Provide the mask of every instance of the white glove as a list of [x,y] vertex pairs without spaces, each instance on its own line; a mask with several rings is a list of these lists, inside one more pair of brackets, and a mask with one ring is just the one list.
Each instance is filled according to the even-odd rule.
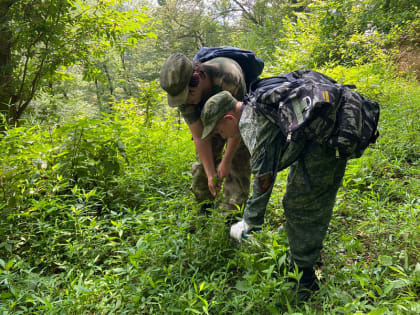
[[230,232],[230,236],[234,239],[241,243],[242,239],[242,238],[246,238],[246,233],[247,233],[255,226],[244,222],[246,221],[242,220],[238,222],[231,226]]

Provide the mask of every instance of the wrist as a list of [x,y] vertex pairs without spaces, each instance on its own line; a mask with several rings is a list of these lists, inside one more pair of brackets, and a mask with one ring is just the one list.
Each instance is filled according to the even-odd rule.
[[209,180],[210,180],[215,177],[217,177],[217,173],[215,172],[213,173],[207,174],[208,181]]
[[232,163],[232,159],[230,158],[226,158],[226,156],[224,156],[221,161],[220,164],[230,164]]

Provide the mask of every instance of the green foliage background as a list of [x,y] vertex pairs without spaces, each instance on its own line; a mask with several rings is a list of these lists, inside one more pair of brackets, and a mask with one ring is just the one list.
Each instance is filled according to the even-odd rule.
[[[214,1],[206,6],[203,1],[168,1],[155,6],[145,1],[133,1],[124,9],[139,8],[151,19],[155,36],[140,36],[131,48],[111,44],[106,54],[92,56],[92,62],[57,68],[55,81],[40,88],[20,125],[7,125],[0,137],[0,312],[4,314],[294,314],[415,314],[420,312],[420,233],[419,217],[420,87],[414,70],[400,71],[397,61],[399,42],[408,43],[413,50],[417,48],[418,12],[413,1],[253,1]],[[170,52],[180,50],[191,56],[201,45],[235,45],[256,50],[266,61],[264,77],[304,67],[318,70],[345,84],[356,84],[359,91],[381,104],[380,139],[359,159],[350,161],[339,193],[317,273],[322,282],[321,291],[304,305],[291,305],[291,285],[285,279],[287,275],[299,278],[300,274],[288,274],[286,267],[288,246],[286,233],[280,228],[283,221],[281,200],[288,171],[280,172],[269,206],[263,230],[240,246],[231,243],[223,216],[216,209],[209,218],[197,216],[198,207],[190,191],[191,169],[195,154],[190,132],[175,109],[169,108],[156,80],[160,65]],[[243,4],[239,15],[232,15],[238,4]],[[177,9],[180,14],[169,14]]]

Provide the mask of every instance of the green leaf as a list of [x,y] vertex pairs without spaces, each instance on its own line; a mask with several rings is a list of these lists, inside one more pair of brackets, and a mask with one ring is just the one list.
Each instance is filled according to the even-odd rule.
[[176,313],[182,313],[182,310],[177,308],[172,307],[168,307],[168,311]]
[[416,263],[415,269],[414,271],[415,277],[420,279],[420,263]]
[[247,281],[245,280],[239,280],[241,281],[237,281],[235,287],[240,291],[246,292],[249,291],[250,288]]
[[76,291],[81,292],[87,293],[91,292],[91,290],[80,285],[76,285],[75,287]]
[[267,279],[271,278],[271,275],[275,266],[276,265],[269,265],[271,266],[267,269],[263,271],[263,272],[267,274]]
[[391,266],[392,264],[392,257],[385,255],[381,256],[379,258],[380,265],[381,264],[385,266]]
[[206,282],[203,281],[200,285],[199,290],[200,293],[203,289],[205,289]]
[[4,268],[6,271],[9,271],[13,265],[14,262],[12,258],[11,260],[8,261]]
[[407,276],[401,268],[397,266],[398,267],[391,266],[390,264],[389,268],[404,276],[405,277]]
[[285,263],[286,259],[286,254],[282,255],[278,260],[278,265],[281,266]]
[[197,314],[201,314],[201,312],[195,309],[190,308],[186,308],[185,311],[189,311]]
[[382,307],[382,308],[377,309],[366,314],[369,315],[381,315],[386,313],[387,311],[388,313],[388,309],[386,307]]

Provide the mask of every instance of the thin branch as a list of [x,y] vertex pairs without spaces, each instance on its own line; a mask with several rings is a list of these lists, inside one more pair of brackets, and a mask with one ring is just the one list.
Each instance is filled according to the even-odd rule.
[[243,4],[236,0],[233,0],[233,2],[237,4],[241,9],[244,14],[253,22],[258,25],[261,25],[258,21],[255,16],[254,16],[248,11],[247,10],[243,5]]
[[39,68],[33,80],[32,81],[31,87],[31,91],[29,96],[23,104],[22,104],[17,108],[16,117],[14,117],[15,120],[19,119],[33,98],[37,89],[37,87],[41,77],[41,75],[46,58],[47,54],[44,54],[44,56],[42,60]]

